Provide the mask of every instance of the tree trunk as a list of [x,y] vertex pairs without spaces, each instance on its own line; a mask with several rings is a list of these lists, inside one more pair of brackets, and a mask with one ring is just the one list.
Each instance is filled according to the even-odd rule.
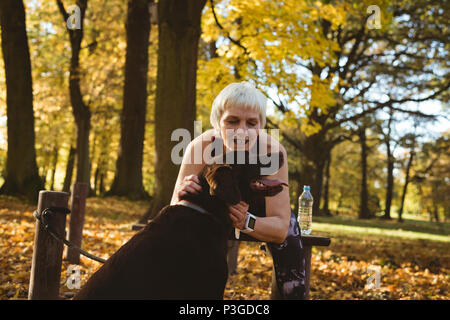
[[99,184],[99,195],[102,196],[105,192],[104,182],[105,174],[106,173],[102,172],[100,173]]
[[393,156],[389,147],[388,146],[388,151],[387,160],[388,164],[387,165],[388,172],[387,173],[387,183],[386,194],[385,207],[385,211],[384,218],[387,219],[391,219],[390,213],[393,195],[394,179],[393,173],[394,165],[394,161]]
[[94,194],[97,195],[98,195],[99,178],[100,172],[100,168],[98,163],[97,165],[94,176]]
[[186,128],[193,136],[193,129],[196,112],[196,78],[198,45],[201,29],[201,13],[206,1],[202,0],[167,0],[158,2],[159,49],[158,58],[157,87],[155,105],[155,152],[156,156],[155,163],[155,192],[151,207],[140,221],[145,221],[149,218],[155,216],[162,207],[169,204],[180,167],[171,161],[171,150],[179,142],[171,140],[171,135],[174,130],[180,128]]
[[393,196],[394,178],[393,174],[394,164],[394,159],[391,148],[391,132],[392,128],[391,127],[393,119],[393,112],[391,109],[390,116],[388,122],[388,132],[385,136],[384,142],[386,146],[387,152],[387,182],[385,202],[385,213],[383,217],[385,219],[391,219],[390,212],[392,201]]
[[8,143],[6,165],[5,182],[0,189],[0,193],[15,195],[13,194],[23,195],[33,203],[37,203],[39,190],[45,188],[39,175],[36,160],[33,104],[31,65],[25,22],[25,10],[22,0],[1,0],[0,5],[0,17],[2,48],[5,69],[6,87],[7,121],[7,127]]
[[403,221],[402,216],[403,211],[404,207],[405,197],[406,199],[407,188],[410,181],[410,170],[412,166],[414,155],[414,150],[411,150],[409,159],[407,164],[406,171],[405,182],[403,188],[402,196],[401,199],[401,203],[400,208],[398,214],[398,221],[401,222]]
[[331,150],[327,145],[324,134],[319,133],[304,138],[303,145],[303,155],[301,158],[301,182],[303,184],[298,187],[301,191],[303,187],[302,185],[308,185],[311,187],[311,193],[314,199],[313,206],[313,215],[320,215],[320,201],[322,193],[323,179],[323,175],[327,157]]
[[43,173],[40,177],[41,180],[43,185],[43,189],[47,188],[46,187],[47,178],[48,172],[48,166],[46,165],[42,171]]
[[75,159],[76,149],[71,146],[70,145],[70,149],[67,162],[66,171],[63,186],[63,191],[65,192],[69,192],[70,190],[72,180],[74,165]]
[[121,116],[121,138],[116,165],[116,171],[114,180],[108,195],[116,195],[125,196],[131,199],[144,199],[149,197],[143,186],[142,177],[142,166],[147,100],[148,51],[150,30],[150,20],[149,5],[154,0],[129,0],[126,26],[127,42],[127,47],[125,69],[125,77],[123,103],[123,108]]
[[367,149],[366,132],[366,128],[363,126],[359,131],[359,140],[361,147],[361,168],[362,172],[361,185],[360,202],[359,219],[366,219],[370,218],[370,214],[368,206],[368,199],[367,176]]
[[100,195],[99,191],[100,177],[103,172],[104,168],[104,160],[105,154],[102,147],[98,157],[97,162],[96,169],[94,175],[94,187],[93,191],[94,195]]
[[[84,103],[80,85],[80,70],[79,55],[81,47],[81,43],[83,38],[83,27],[85,12],[87,8],[87,0],[79,0],[75,3],[80,9],[80,18],[81,28],[72,30],[67,29],[69,35],[72,53],[70,61],[69,88],[70,98],[72,109],[76,124],[76,131],[77,135],[76,144],[77,165],[76,182],[90,183],[90,170],[89,143],[90,125],[91,113],[88,106]],[[58,6],[63,18],[65,24],[69,17],[61,0],[57,0]]]
[[299,206],[299,202],[298,200],[301,194],[301,176],[300,172],[296,171],[292,173],[289,173],[289,180],[291,183],[294,179],[296,183],[295,185],[294,183],[294,188],[296,184],[297,190],[295,198],[294,201],[294,212],[297,217],[298,215]]
[[53,158],[51,176],[51,181],[50,190],[54,190],[54,186],[56,169],[57,166],[59,149],[55,144],[53,152]]
[[331,152],[330,152],[326,161],[325,174],[325,183],[324,187],[323,204],[322,211],[324,216],[331,216],[331,214],[329,208],[329,186],[330,176],[331,156]]
[[77,144],[76,148],[77,154],[76,178],[75,182],[90,183],[90,168],[89,145],[90,123],[90,112],[86,105],[80,114],[80,115],[76,121],[77,133]]
[[[96,155],[96,148],[98,145],[98,138],[100,134],[94,131],[92,142],[90,139],[90,149],[89,156],[90,154],[89,169],[89,180],[90,182],[92,177],[93,177],[92,173],[95,155]],[[95,185],[95,175],[94,177],[94,187],[93,189],[90,183],[89,184],[88,197],[94,197],[96,196]]]
[[320,202],[323,190],[323,179],[326,163],[330,155],[333,146],[331,142],[326,140],[326,132],[320,131],[317,133],[303,138],[302,148],[303,160],[301,160],[302,166],[301,165],[302,185],[311,185],[311,193],[314,199],[313,206],[313,215],[322,215],[320,208]]
[[433,215],[436,222],[439,222],[439,220],[438,207],[436,203],[433,203]]

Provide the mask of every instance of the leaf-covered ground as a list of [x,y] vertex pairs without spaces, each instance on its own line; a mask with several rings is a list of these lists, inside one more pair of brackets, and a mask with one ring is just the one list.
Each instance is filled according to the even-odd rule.
[[[391,222],[362,225],[336,219],[321,220],[315,224],[317,234],[326,235],[332,237],[332,244],[327,248],[319,247],[313,249],[310,299],[449,299],[450,279],[450,261],[448,228],[440,226],[438,231],[423,229],[434,234],[435,238],[420,233],[421,229],[413,230],[419,235],[400,231]],[[0,299],[26,299],[28,294],[35,223],[33,215],[34,206],[25,204],[17,198],[0,196]],[[148,207],[146,202],[131,202],[116,198],[88,198],[82,247],[96,255],[106,258],[114,252],[134,234],[130,227]],[[270,299],[272,267],[272,259],[262,251],[259,244],[243,242],[240,247],[237,274],[230,276],[225,293],[225,299]],[[82,284],[101,265],[82,256],[80,265]],[[69,266],[68,261],[63,261],[60,292],[61,296],[74,290],[67,287],[66,282],[68,278],[67,270]],[[375,268],[379,268],[379,288],[373,288],[377,284]],[[393,234],[384,232],[384,225]]]

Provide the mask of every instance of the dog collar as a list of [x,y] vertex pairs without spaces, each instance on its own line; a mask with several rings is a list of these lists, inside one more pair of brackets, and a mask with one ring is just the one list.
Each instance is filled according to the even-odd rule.
[[205,209],[198,205],[193,203],[186,200],[182,200],[178,202],[177,205],[181,205],[192,208],[193,209],[199,211],[199,212],[205,214],[209,212],[205,210]]

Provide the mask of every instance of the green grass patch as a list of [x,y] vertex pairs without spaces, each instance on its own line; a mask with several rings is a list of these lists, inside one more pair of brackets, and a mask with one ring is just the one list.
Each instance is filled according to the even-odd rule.
[[439,223],[408,219],[401,223],[395,220],[385,220],[379,219],[361,220],[354,217],[344,216],[333,216],[331,217],[313,217],[313,231],[323,232],[331,234],[343,234],[370,235],[384,237],[396,237],[410,239],[420,239],[446,242],[450,242],[450,223]]

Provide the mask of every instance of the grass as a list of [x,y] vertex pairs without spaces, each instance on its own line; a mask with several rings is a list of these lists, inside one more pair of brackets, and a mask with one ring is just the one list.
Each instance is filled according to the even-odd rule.
[[313,217],[313,230],[319,232],[336,235],[347,235],[351,234],[358,235],[370,235],[384,237],[392,237],[410,239],[419,239],[435,241],[450,242],[450,223],[443,222],[439,223],[419,220],[409,217],[400,223],[396,220],[383,220],[378,218],[367,220],[363,220],[350,216],[333,216],[329,217]]

